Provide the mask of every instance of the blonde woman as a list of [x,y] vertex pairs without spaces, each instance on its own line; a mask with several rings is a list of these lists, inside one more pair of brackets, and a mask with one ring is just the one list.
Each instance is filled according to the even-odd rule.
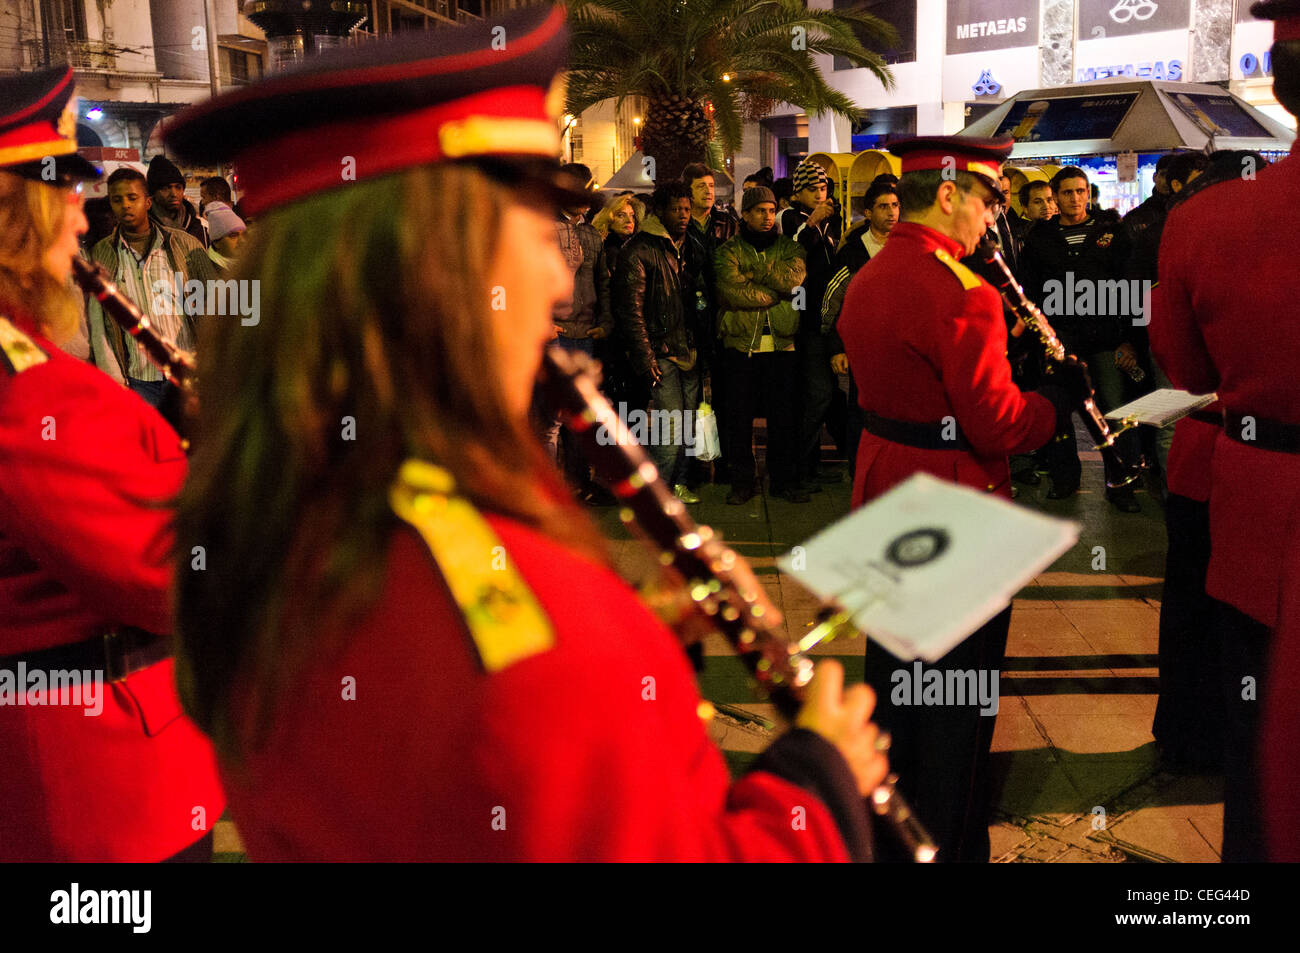
[[172,677],[169,549],[171,512],[163,503],[178,492],[187,470],[178,436],[152,407],[96,369],[58,350],[78,330],[79,308],[68,279],[86,225],[80,181],[99,178],[99,171],[75,154],[75,140],[64,132],[72,98],[72,70],[63,68],[0,79],[0,100],[13,110],[0,118],[0,141],[20,144],[0,146],[0,512],[0,861],[151,862],[167,859],[202,860],[211,857],[211,831],[224,806],[210,745],[182,714]]
[[612,279],[619,251],[640,227],[646,213],[645,204],[633,194],[626,194],[615,197],[593,218],[592,223],[604,241],[606,261]]

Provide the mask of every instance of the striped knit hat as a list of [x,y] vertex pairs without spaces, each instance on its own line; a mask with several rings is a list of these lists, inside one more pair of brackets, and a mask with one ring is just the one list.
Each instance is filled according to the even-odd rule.
[[793,193],[797,193],[808,187],[815,187],[821,185],[828,185],[829,181],[827,174],[822,166],[810,158],[806,158],[799,163],[794,172],[792,182]]

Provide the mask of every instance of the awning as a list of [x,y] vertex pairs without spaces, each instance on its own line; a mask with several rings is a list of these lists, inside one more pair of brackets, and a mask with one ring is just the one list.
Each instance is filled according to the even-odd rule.
[[1013,135],[1016,139],[1012,160],[1057,156],[1230,149],[1276,152],[1289,150],[1296,134],[1235,95],[1215,85],[1153,80],[1116,79],[1020,92],[961,131],[961,135],[978,136]]
[[[629,190],[639,193],[652,193],[657,185],[646,174],[642,150],[636,150],[617,172],[598,189],[602,192],[617,193]],[[710,169],[715,181],[716,201],[721,202],[728,200],[734,191],[734,182],[727,173],[716,169]]]

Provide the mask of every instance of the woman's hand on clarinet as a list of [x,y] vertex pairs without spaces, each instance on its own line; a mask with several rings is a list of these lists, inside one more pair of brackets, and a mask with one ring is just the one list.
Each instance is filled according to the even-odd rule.
[[866,798],[888,775],[887,739],[869,719],[875,704],[875,694],[867,684],[854,685],[846,691],[843,686],[844,672],[838,661],[828,659],[818,663],[814,676],[808,686],[805,703],[796,720],[796,726],[816,732],[837,747],[847,762],[858,784],[860,793]]

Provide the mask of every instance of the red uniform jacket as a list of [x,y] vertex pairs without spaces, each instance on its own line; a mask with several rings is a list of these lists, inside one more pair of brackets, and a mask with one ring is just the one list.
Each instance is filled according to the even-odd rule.
[[[1300,277],[1291,243],[1278,237],[1278,210],[1300,204],[1300,155],[1294,155],[1260,171],[1254,180],[1235,180],[1211,187],[1171,211],[1162,239],[1159,267],[1160,293],[1155,298],[1149,337],[1156,357],[1174,385],[1197,393],[1217,392],[1228,411],[1300,426],[1300,377],[1294,365],[1300,350],[1300,322],[1295,321],[1295,305],[1300,299]],[[1214,447],[1209,500],[1212,548],[1206,591],[1272,628],[1277,620],[1283,545],[1300,530],[1300,455],[1270,451],[1246,445],[1219,433]],[[1208,253],[1205,238],[1229,224],[1238,254]]]
[[[1186,417],[1176,423],[1167,462],[1166,481],[1170,492],[1203,503],[1208,502],[1210,494],[1210,477],[1215,443],[1222,428],[1211,423]],[[1163,304],[1159,300],[1163,288],[1158,284],[1151,291],[1151,313],[1153,317],[1162,313]],[[1203,409],[1206,413],[1222,415],[1223,404],[1217,401]],[[1167,322],[1159,321],[1153,336],[1159,336]]]
[[[489,674],[483,670],[459,609],[422,538],[403,525],[391,537],[384,589],[363,623],[348,631],[344,650],[314,663],[276,708],[269,737],[240,763],[221,761],[233,816],[253,860],[640,861],[843,860],[847,854],[829,810],[810,792],[760,770],[731,785],[726,767],[699,719],[697,690],[680,645],[618,577],[515,522],[488,517],[507,554],[553,624],[555,643]],[[344,698],[347,677],[355,678],[355,699]]]
[[[97,370],[66,355],[24,324],[18,325],[49,358],[17,372],[0,359],[0,657],[79,642],[122,623],[158,633],[170,632],[167,509],[146,504],[177,493],[187,470],[176,434],[151,407]],[[169,659],[102,688],[102,714],[87,717],[84,707],[0,704],[0,860],[155,862],[193,843],[218,820],[224,806],[210,745],[182,714],[173,683],[173,665]]]
[[1300,534],[1289,538],[1282,570],[1282,594],[1278,624],[1275,631],[1261,739],[1261,798],[1267,835],[1268,859],[1275,862],[1300,863],[1300,693],[1295,687],[1300,681]]
[[1008,455],[1035,450],[1052,437],[1056,414],[1050,402],[1039,394],[1024,394],[1013,384],[1006,354],[1006,332],[1000,297],[994,288],[956,261],[965,253],[957,242],[923,225],[900,221],[880,253],[864,265],[851,281],[838,325],[864,410],[895,420],[937,424],[951,415],[973,450],[929,450],[900,445],[864,431],[859,445],[853,506],[875,498],[914,473],[921,472],[1010,498]]

